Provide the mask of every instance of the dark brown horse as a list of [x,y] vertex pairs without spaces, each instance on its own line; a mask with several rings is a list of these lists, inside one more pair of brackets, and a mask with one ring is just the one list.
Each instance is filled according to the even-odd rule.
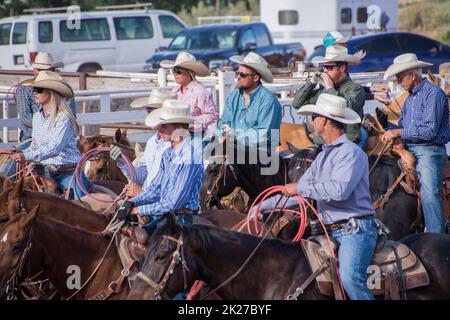
[[[190,287],[195,279],[200,279],[213,288],[224,282],[239,269],[260,242],[260,238],[207,226],[182,226],[175,223],[173,216],[169,215],[166,224],[154,232],[141,271],[147,278],[158,284],[163,284],[162,288],[156,290],[139,276],[133,283],[129,299],[154,299],[160,297],[170,298],[183,290],[184,285]],[[252,299],[257,300],[284,299],[295,291],[312,273],[305,255],[298,245],[274,239],[265,240],[237,277],[216,292],[222,299]],[[404,241],[423,263],[429,274],[430,285],[406,291],[408,299],[450,299],[450,235],[425,233],[414,235]],[[328,297],[321,295],[312,283],[305,290],[299,299],[327,299]],[[181,261],[173,263],[173,255],[176,250],[181,254]],[[169,267],[173,272],[167,274]],[[184,280],[183,272],[186,276],[186,284]]]

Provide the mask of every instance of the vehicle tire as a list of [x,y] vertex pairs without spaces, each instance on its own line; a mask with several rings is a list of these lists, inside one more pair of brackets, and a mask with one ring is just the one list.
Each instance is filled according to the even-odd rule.
[[84,64],[82,65],[78,68],[78,72],[81,72],[94,73],[98,70],[102,70],[102,68],[99,64],[93,63],[87,63],[89,64]]

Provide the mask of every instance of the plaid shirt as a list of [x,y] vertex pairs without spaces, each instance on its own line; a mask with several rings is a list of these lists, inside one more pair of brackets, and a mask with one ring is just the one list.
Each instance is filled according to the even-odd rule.
[[216,123],[218,119],[218,113],[213,99],[212,94],[209,90],[197,81],[192,81],[183,91],[180,86],[174,90],[177,95],[177,99],[181,101],[185,102],[189,104],[191,108],[191,115],[195,118],[196,122],[191,128],[196,131],[200,129],[204,131],[207,130],[210,125]]
[[443,90],[425,79],[423,79],[414,89],[410,90],[410,94],[406,100],[402,109],[399,121],[399,126],[401,128],[401,138],[409,145],[422,144],[445,144],[450,141],[449,110],[448,100],[446,95]]
[[42,111],[34,113],[32,124],[33,129],[32,131],[33,139],[30,147],[23,151],[25,160],[29,161],[38,162],[49,166],[53,166],[57,168],[61,166],[75,164],[79,161],[81,156],[77,146],[77,135],[73,127],[67,114],[61,113],[58,115],[52,127],[49,127],[50,123],[50,112],[45,118]]
[[203,179],[204,169],[201,159],[197,156],[191,139],[188,136],[183,142],[178,145],[175,150],[171,145],[163,154],[159,170],[156,176],[145,190],[131,200],[138,208],[140,215],[150,215],[159,216],[177,209],[186,209],[197,210],[199,206],[199,195]]
[[[19,116],[19,126],[24,136],[31,137],[32,135],[32,126],[33,114],[40,110],[40,106],[35,100],[33,89],[32,87],[24,86],[18,86],[15,97]],[[74,98],[69,98],[64,100],[74,115],[76,117],[76,106]]]

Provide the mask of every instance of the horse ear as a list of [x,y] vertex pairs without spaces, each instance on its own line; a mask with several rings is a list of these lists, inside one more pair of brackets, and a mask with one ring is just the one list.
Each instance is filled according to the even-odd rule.
[[117,128],[115,134],[114,138],[116,143],[119,143],[121,141],[122,137],[122,132],[120,128]]
[[122,136],[121,137],[122,139],[126,139],[127,137],[128,129],[124,129],[122,132]]
[[11,196],[10,194],[10,199],[15,199],[20,197],[23,191],[24,187],[24,178],[21,178],[16,184],[13,189]]
[[289,150],[291,153],[295,154],[299,151],[301,150],[299,149],[298,149],[289,142],[286,142]]
[[5,190],[12,187],[13,185],[12,181],[8,178],[10,177],[5,177],[4,181],[3,182],[3,190]]
[[31,211],[22,218],[21,219],[20,223],[22,228],[27,229],[30,227],[36,216],[39,210],[40,205],[38,203]]
[[176,227],[175,214],[171,212],[172,213],[168,213],[166,217],[166,224],[172,234],[175,233]]
[[90,143],[88,139],[85,136],[81,135],[80,135],[78,140],[77,143],[77,147],[81,154],[83,154],[87,152],[89,148]]

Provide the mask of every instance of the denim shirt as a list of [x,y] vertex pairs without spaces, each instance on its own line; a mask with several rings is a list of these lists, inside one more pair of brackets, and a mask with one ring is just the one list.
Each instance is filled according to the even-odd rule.
[[225,124],[234,129],[236,140],[245,145],[255,144],[258,143],[263,147],[271,144],[278,146],[279,139],[273,136],[274,140],[271,143],[271,129],[279,130],[282,118],[282,109],[278,100],[272,92],[260,85],[250,93],[250,101],[248,107],[246,106],[243,94],[241,90],[235,89],[228,98],[222,115],[218,124],[217,136],[221,136],[223,133],[222,129]]
[[371,197],[369,187],[368,160],[366,154],[344,134],[332,143],[323,145],[323,149],[312,164],[298,182],[297,193],[306,197],[317,200],[317,204],[318,210],[327,224],[341,220],[345,220],[355,217],[375,214],[371,202]]

